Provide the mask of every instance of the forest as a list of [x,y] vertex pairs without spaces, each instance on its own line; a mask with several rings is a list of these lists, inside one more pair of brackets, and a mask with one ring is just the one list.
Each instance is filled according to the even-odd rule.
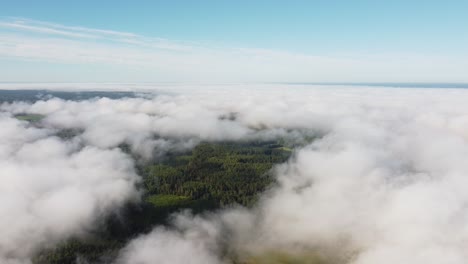
[[[94,230],[85,237],[76,237],[63,242],[61,246],[40,252],[34,260],[36,264],[49,263],[110,263],[115,258],[118,251],[132,238],[142,233],[149,232],[154,226],[168,224],[168,217],[173,213],[187,209],[196,214],[236,205],[249,207],[254,204],[259,194],[275,183],[271,172],[272,166],[286,161],[291,154],[291,150],[280,141],[245,141],[243,142],[202,142],[190,151],[169,153],[162,159],[157,159],[137,165],[137,170],[143,179],[140,187],[143,192],[142,202],[138,204],[129,204],[119,212],[109,217]],[[123,144],[122,151],[128,151]]]

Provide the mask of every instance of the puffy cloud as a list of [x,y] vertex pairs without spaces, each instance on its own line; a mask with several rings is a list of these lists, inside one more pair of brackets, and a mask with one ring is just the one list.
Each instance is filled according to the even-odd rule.
[[[117,263],[228,263],[231,258],[243,259],[269,252],[285,252],[298,255],[317,254],[334,262],[359,264],[378,263],[463,263],[467,256],[465,248],[468,240],[467,211],[468,139],[468,91],[461,89],[421,89],[326,87],[266,85],[250,86],[239,85],[197,90],[185,87],[175,87],[172,94],[158,95],[153,98],[97,99],[77,102],[54,99],[28,104],[23,103],[3,104],[0,108],[4,113],[1,135],[3,171],[16,171],[7,175],[27,175],[28,168],[17,164],[30,164],[33,172],[49,180],[39,181],[40,177],[12,176],[8,179],[32,193],[48,193],[40,202],[16,189],[2,199],[21,203],[24,207],[1,203],[8,210],[16,210],[26,224],[35,211],[20,208],[37,204],[40,212],[64,212],[63,218],[75,224],[61,226],[64,230],[57,234],[48,230],[48,225],[38,229],[37,239],[79,231],[97,215],[95,211],[104,211],[120,202],[108,194],[129,184],[114,186],[118,182],[127,182],[132,179],[131,162],[114,147],[126,142],[133,152],[147,158],[174,150],[188,149],[201,141],[262,139],[283,138],[302,143],[315,136],[313,142],[296,150],[290,161],[275,168],[278,185],[265,193],[257,206],[252,209],[229,209],[203,216],[177,215],[171,227],[160,227],[131,241],[121,252]],[[10,115],[24,112],[46,115],[35,127],[13,119]],[[66,142],[52,135],[61,129],[70,129],[78,131],[75,137]],[[71,213],[59,202],[69,195],[70,199],[83,213]],[[17,253],[12,245],[9,250],[1,252],[5,256],[29,256],[25,253]],[[104,204],[83,201],[80,192],[87,192],[86,198],[108,201]],[[8,230],[20,240],[24,238],[22,228]],[[109,175],[96,177],[100,171],[117,170]],[[72,168],[69,175],[59,174],[67,168]],[[96,185],[97,178],[110,185]],[[47,174],[41,171],[42,166],[47,167]],[[107,191],[93,192],[102,187]],[[76,175],[88,175],[83,180]],[[42,192],[51,188],[57,192]],[[106,199],[98,198],[106,193]],[[50,219],[46,223],[57,223]]]
[[[463,102],[468,95],[466,90],[370,89],[337,88],[328,90],[324,89],[289,91],[272,96],[275,92],[264,95],[255,105],[242,111],[238,109],[239,121],[247,125],[257,122],[271,126],[326,130],[325,135],[297,152],[288,163],[278,166],[276,170],[279,185],[266,193],[258,206],[251,210],[233,209],[206,216],[202,221],[218,231],[197,241],[203,245],[215,244],[219,247],[217,252],[205,246],[194,246],[185,251],[183,247],[170,247],[182,256],[208,254],[219,263],[229,262],[224,258],[231,256],[242,258],[280,251],[301,255],[318,254],[331,262],[364,264],[373,263],[464,263],[467,256],[465,248],[468,237],[466,219],[468,215],[466,189],[468,169],[466,161],[468,153],[467,130],[463,129],[468,109]],[[200,232],[199,217],[176,223],[172,232],[157,230],[134,241],[123,251],[121,259],[130,264],[138,254],[140,263],[152,263],[165,260],[165,254],[156,254],[143,258],[135,243],[156,244],[169,240],[183,239],[184,243],[194,242],[184,237],[193,232]],[[280,104],[284,101],[287,107],[282,109]],[[203,263],[194,258],[192,263]],[[296,111],[304,114],[296,116]]]
[[135,187],[138,178],[133,169],[133,161],[119,150],[113,149],[99,149],[95,147],[83,145],[79,140],[64,141],[52,134],[52,130],[30,127],[25,121],[21,121],[3,113],[0,118],[1,133],[0,164],[0,216],[0,263],[27,263],[37,250],[53,246],[67,238],[86,234],[97,221],[129,200],[137,200],[139,195]]

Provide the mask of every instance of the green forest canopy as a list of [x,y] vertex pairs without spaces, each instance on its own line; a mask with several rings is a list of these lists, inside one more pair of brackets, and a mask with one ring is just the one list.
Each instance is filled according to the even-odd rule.
[[[235,204],[250,206],[255,202],[259,194],[274,182],[271,172],[272,165],[284,162],[288,159],[291,153],[291,149],[276,141],[251,141],[247,142],[205,142],[198,145],[192,150],[185,153],[169,153],[165,159],[147,163],[139,166],[138,169],[143,178],[142,186],[144,193],[143,203],[137,206],[129,205],[120,215],[120,219],[111,216],[101,229],[95,231],[94,236],[85,240],[71,239],[55,249],[41,252],[35,259],[34,263],[75,263],[78,255],[82,259],[92,263],[100,260],[105,256],[112,258],[125,243],[134,236],[143,232],[149,232],[155,225],[164,224],[171,213],[185,209],[191,209],[194,213],[198,213]],[[252,259],[252,263],[260,262]]]

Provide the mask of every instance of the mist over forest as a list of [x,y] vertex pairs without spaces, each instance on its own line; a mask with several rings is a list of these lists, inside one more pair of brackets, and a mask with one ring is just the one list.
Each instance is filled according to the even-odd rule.
[[468,238],[468,161],[468,90],[452,88],[409,88],[333,85],[240,84],[236,85],[163,86],[152,89],[124,89],[122,84],[115,92],[90,89],[63,92],[59,90],[0,90],[0,263],[11,264],[52,263],[179,264],[258,264],[262,263],[381,264],[405,263],[420,264],[465,264],[468,257],[466,249]]

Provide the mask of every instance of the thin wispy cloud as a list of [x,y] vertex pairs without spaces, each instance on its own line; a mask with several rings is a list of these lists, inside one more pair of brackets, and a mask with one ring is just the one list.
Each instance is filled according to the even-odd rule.
[[140,35],[127,32],[122,32],[110,30],[97,29],[73,26],[67,26],[53,23],[38,21],[27,19],[7,19],[0,22],[0,28],[9,29],[17,33],[31,33],[42,34],[42,37],[65,37],[72,38],[76,40],[81,39],[82,41],[91,40],[105,40],[113,42],[129,43],[137,45],[148,46],[156,48],[172,50],[183,50],[189,48],[189,46],[159,38],[147,38]]
[[[22,63],[26,61],[37,61],[68,66],[73,65],[91,65],[107,72],[98,76],[78,71],[69,71],[73,76],[73,81],[189,81],[250,81],[273,82],[354,81],[451,81],[462,82],[468,80],[463,70],[468,66],[468,59],[461,57],[453,57],[417,54],[347,54],[349,53],[322,55],[306,54],[285,50],[275,50],[256,47],[222,47],[192,42],[186,42],[150,37],[128,32],[72,26],[20,18],[7,18],[0,21],[0,57]],[[13,81],[20,76],[34,76],[35,72],[30,72],[10,70],[0,74],[0,81]],[[39,80],[34,79],[29,81],[72,81],[58,78],[54,71],[44,68]],[[113,70],[108,70],[110,64]]]

